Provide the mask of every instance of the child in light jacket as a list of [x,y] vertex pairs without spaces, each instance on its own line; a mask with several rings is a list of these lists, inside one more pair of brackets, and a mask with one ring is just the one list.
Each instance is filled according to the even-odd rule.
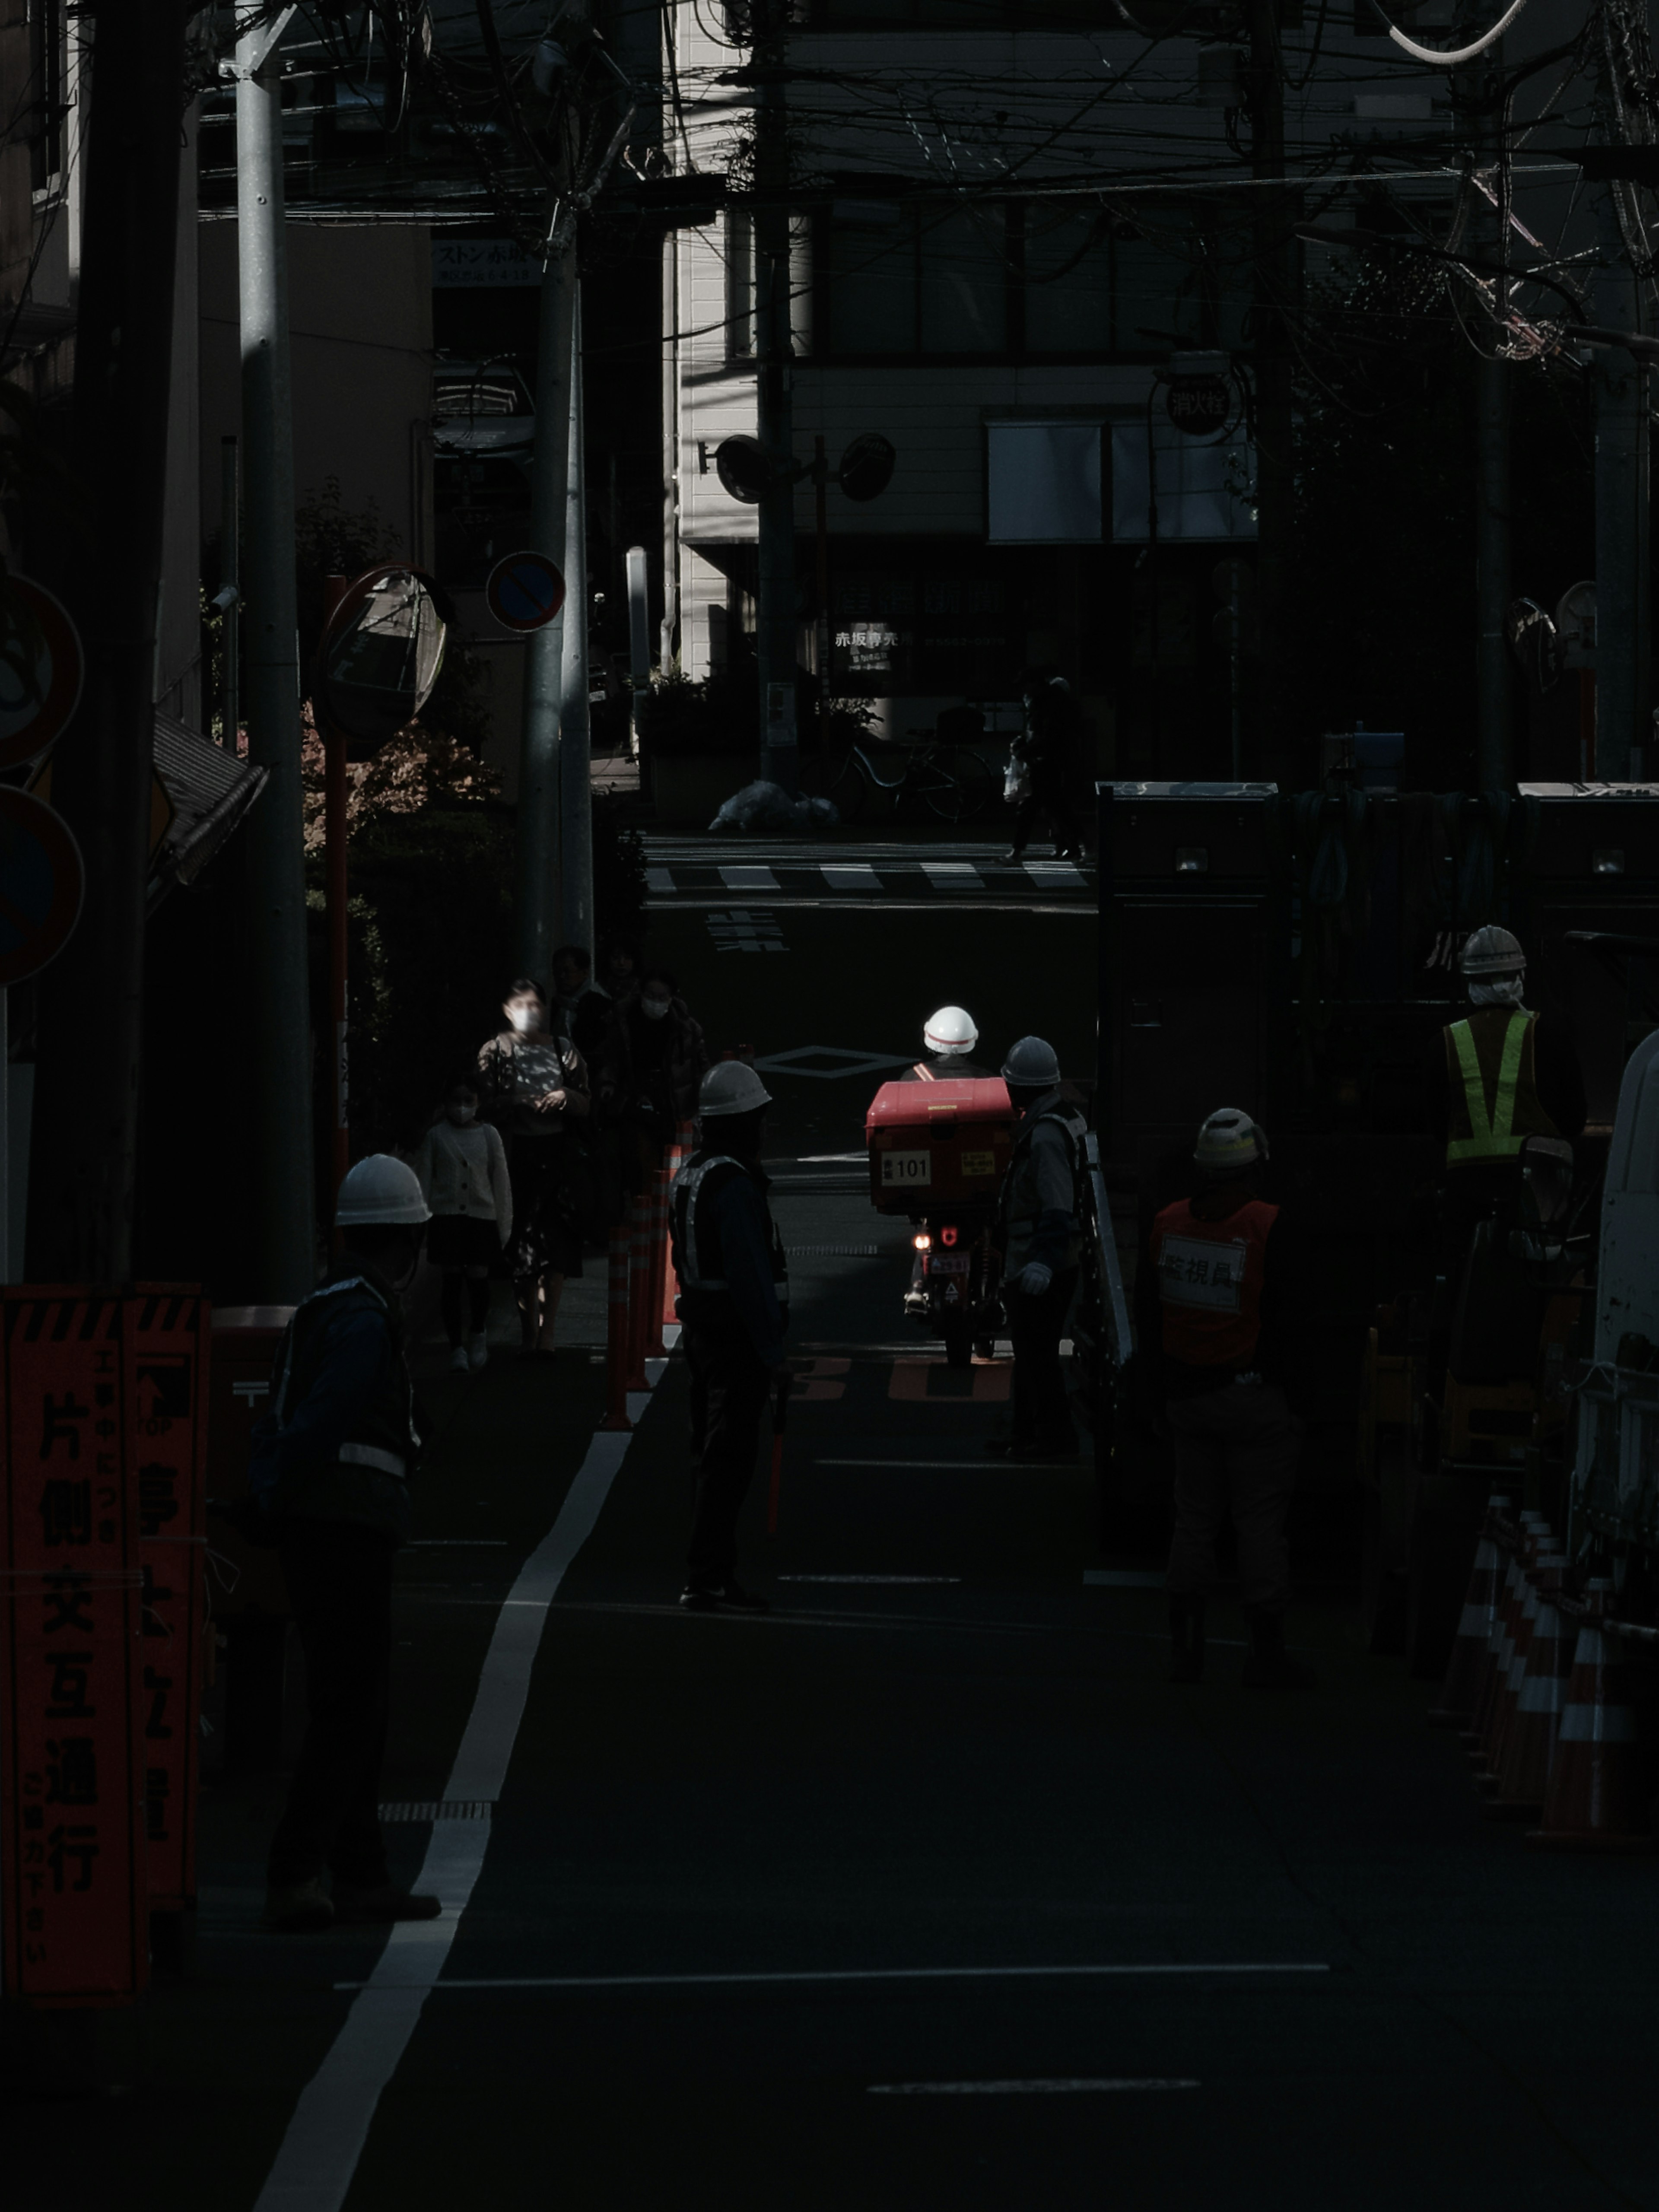
[[[412,1161],[433,1217],[426,1240],[428,1256],[442,1271],[441,1312],[451,1346],[451,1369],[477,1371],[487,1364],[490,1267],[512,1231],[512,1194],[504,1144],[494,1124],[477,1121],[477,1093],[465,1081],[453,1086],[446,1102],[444,1117],[427,1131]],[[471,1341],[463,1342],[464,1319]]]

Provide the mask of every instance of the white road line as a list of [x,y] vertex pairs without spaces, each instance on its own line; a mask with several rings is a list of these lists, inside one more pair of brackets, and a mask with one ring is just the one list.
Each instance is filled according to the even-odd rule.
[[[534,1990],[614,1990],[944,1982],[970,1980],[1100,1978],[1329,1973],[1328,1962],[1154,1962],[1130,1964],[975,1966],[541,1977],[459,1978],[437,1982],[439,1991]],[[337,1990],[368,1990],[373,1984],[339,1982],[333,1985]]]
[[923,860],[921,865],[925,874],[937,887],[975,890],[983,888],[977,866],[968,862]]
[[879,879],[874,868],[868,864],[849,863],[823,863],[820,868],[827,886],[833,890],[849,892],[874,892],[879,890]]
[[[301,2094],[255,2209],[258,2212],[339,2212],[349,2190],[378,2104],[416,2029],[427,1996],[438,1979],[484,1861],[491,1826],[487,1819],[435,1820],[416,1889],[436,1892],[445,1904],[438,1920],[395,1924],[374,1973],[366,1983],[347,1984],[359,1994],[323,2063]],[[595,1434],[549,1534],[526,1561],[496,1622],[471,1712],[443,1800],[499,1800],[528,1696],[532,1671],[549,1610],[564,1575],[592,1529],[628,1447],[626,1433]]]
[[1194,2079],[1061,2078],[1000,2081],[881,2083],[867,2085],[867,2094],[884,2095],[997,2095],[1063,2094],[1198,2089],[1200,2082]]
[[770,867],[750,865],[721,866],[718,872],[726,887],[733,892],[775,891],[781,888]]
[[1086,881],[1079,870],[1070,862],[1042,861],[1029,861],[1022,864],[1025,872],[1039,887],[1051,889],[1061,885],[1084,887]]
[[1082,1574],[1085,1585],[1106,1587],[1161,1589],[1166,1586],[1166,1574],[1161,1571],[1085,1570]]
[[672,895],[676,888],[671,870],[665,866],[648,866],[646,871],[647,889],[652,893]]

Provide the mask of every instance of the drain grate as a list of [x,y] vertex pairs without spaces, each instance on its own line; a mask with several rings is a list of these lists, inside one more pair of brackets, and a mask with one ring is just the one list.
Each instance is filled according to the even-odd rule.
[[381,1823],[408,1824],[443,1820],[489,1820],[493,1808],[493,1801],[445,1801],[400,1802],[381,1804],[378,1809]]

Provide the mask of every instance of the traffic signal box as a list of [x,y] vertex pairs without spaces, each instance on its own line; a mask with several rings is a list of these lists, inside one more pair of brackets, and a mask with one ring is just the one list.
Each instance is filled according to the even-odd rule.
[[1006,1085],[1000,1079],[886,1083],[879,1089],[866,1116],[872,1203],[880,1212],[908,1216],[972,1206],[988,1208],[995,1200],[1012,1151],[1014,1112]]

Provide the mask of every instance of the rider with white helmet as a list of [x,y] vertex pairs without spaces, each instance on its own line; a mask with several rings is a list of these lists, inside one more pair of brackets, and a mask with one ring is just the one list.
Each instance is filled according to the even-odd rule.
[[975,1061],[970,1056],[978,1042],[979,1030],[968,1012],[959,1006],[948,1005],[937,1010],[923,1025],[923,1042],[927,1058],[915,1064],[901,1080],[938,1081],[941,1080],[985,1079],[995,1072]]

